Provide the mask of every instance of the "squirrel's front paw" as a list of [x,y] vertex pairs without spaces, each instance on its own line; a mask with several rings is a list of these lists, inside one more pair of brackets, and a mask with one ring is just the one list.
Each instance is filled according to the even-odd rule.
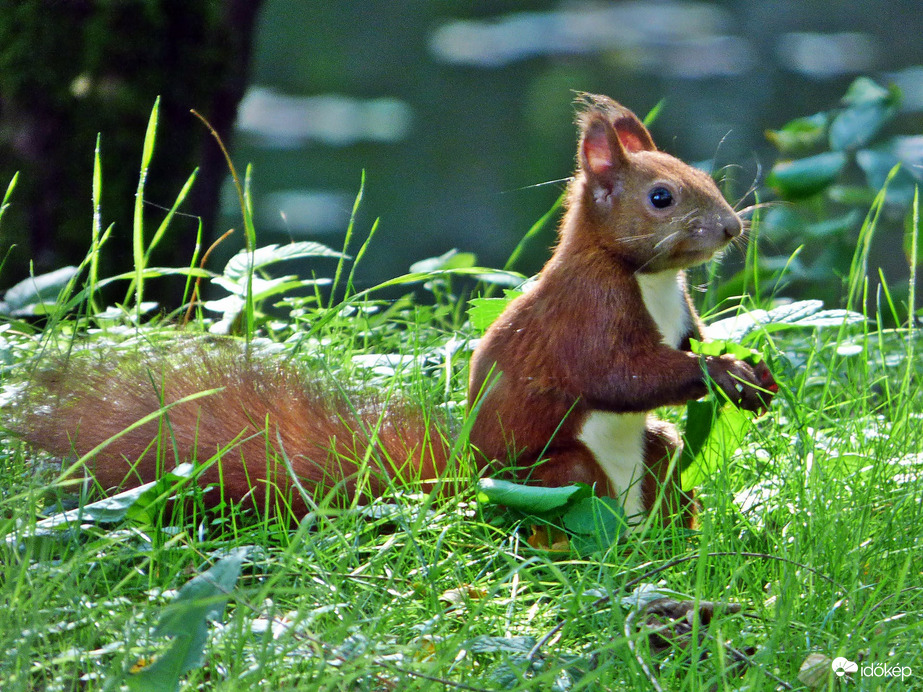
[[765,363],[761,361],[753,366],[728,354],[707,358],[707,368],[710,378],[732,403],[744,409],[761,413],[768,410],[774,393],[778,391],[778,386]]

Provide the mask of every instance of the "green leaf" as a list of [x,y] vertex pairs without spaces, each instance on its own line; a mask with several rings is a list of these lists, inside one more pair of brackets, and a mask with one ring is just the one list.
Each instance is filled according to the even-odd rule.
[[738,359],[754,365],[762,361],[763,357],[761,353],[733,341],[720,339],[704,342],[694,339],[690,339],[690,348],[691,352],[701,355],[710,356],[720,356],[729,354]]
[[[701,445],[690,462],[686,457],[685,449],[681,465],[686,464],[681,476],[681,482],[683,490],[691,490],[716,473],[740,446],[751,423],[746,414],[742,410],[735,407],[724,407],[720,411],[713,423],[708,427],[706,439],[700,443],[697,437],[690,442],[690,426],[688,422],[685,436],[688,444]],[[696,416],[693,426],[705,425],[704,417],[711,414],[703,407],[693,407],[695,414],[688,407],[692,404],[698,404],[704,402],[690,402],[687,406],[687,414]],[[704,432],[704,428],[696,432],[696,436]]]
[[562,517],[563,525],[570,531],[576,534],[592,535],[598,538],[601,545],[607,547],[616,541],[627,529],[627,523],[622,505],[615,497],[605,497],[589,496],[575,502]]
[[67,287],[69,283],[80,271],[78,267],[66,266],[54,271],[25,279],[16,284],[7,291],[4,300],[6,310],[10,314],[20,314],[28,310],[31,306],[55,302],[63,289]]
[[796,160],[776,163],[766,180],[767,184],[786,199],[798,199],[808,197],[823,190],[834,182],[842,171],[846,163],[846,155],[841,152],[829,152]]
[[[146,522],[150,522],[153,516],[152,507],[180,486],[186,484],[192,476],[194,469],[193,464],[184,463],[171,472],[163,474],[157,481],[142,485],[65,512],[58,513],[37,522],[32,530],[25,534],[20,534],[15,540],[40,536],[55,536],[59,530],[66,528],[72,529],[88,522],[101,523],[115,523],[127,518]],[[6,542],[10,543],[10,536]]]
[[867,144],[878,134],[885,123],[894,117],[897,108],[884,103],[868,102],[844,110],[836,117],[831,125],[829,137],[831,148],[837,151],[841,151],[859,148]]
[[908,136],[893,138],[875,147],[856,152],[856,161],[865,174],[870,187],[876,190],[883,188],[893,168],[900,163],[901,168],[887,186],[887,201],[907,206],[912,202],[915,185],[923,181],[923,136]]
[[862,222],[862,216],[857,209],[854,209],[843,215],[830,218],[803,226],[803,233],[813,238],[820,239],[842,237],[847,234],[858,230]]
[[231,281],[238,282],[245,281],[250,271],[255,271],[275,263],[287,260],[311,257],[344,257],[343,253],[334,250],[320,243],[304,241],[282,245],[272,244],[256,249],[252,254],[245,250],[239,252],[229,260],[224,269],[223,276]]
[[743,339],[752,332],[757,330],[776,331],[797,328],[820,328],[833,326],[837,327],[861,322],[866,319],[861,313],[841,309],[823,310],[823,302],[819,300],[805,300],[779,306],[770,311],[754,310],[708,324],[705,332],[712,338],[738,341]]
[[482,502],[502,505],[525,513],[536,514],[546,513],[563,507],[573,500],[589,495],[593,492],[588,486],[581,484],[552,488],[520,484],[497,479],[483,478],[477,482],[478,500]]
[[843,102],[849,105],[857,105],[866,102],[872,102],[886,100],[892,92],[876,83],[872,79],[862,76],[853,81],[843,98]]
[[[711,396],[701,400],[691,400],[687,402],[683,449],[679,463],[680,470],[684,473],[693,464],[695,459],[704,447],[707,440],[717,419],[720,406],[719,402]],[[683,488],[687,490],[694,486],[687,487],[684,481]]]
[[849,106],[836,116],[830,126],[829,139],[831,148],[838,151],[853,149],[864,146],[878,134],[885,123],[892,119],[896,113],[901,100],[901,91],[894,86],[887,90],[865,77],[855,80],[843,100]]
[[242,564],[249,549],[245,547],[235,549],[211,568],[184,585],[174,601],[166,607],[154,632],[154,636],[169,636],[174,638],[170,648],[155,660],[153,664],[127,677],[126,682],[131,690],[160,692],[179,689],[181,676],[190,670],[202,665],[204,648],[207,640],[208,620],[217,620],[221,618],[230,595],[238,580]]
[[464,648],[474,653],[501,653],[524,654],[530,653],[537,641],[531,636],[500,637],[485,635],[480,635],[466,642]]
[[798,118],[791,121],[778,130],[767,130],[765,134],[768,140],[784,154],[793,155],[799,154],[816,147],[822,143],[826,135],[830,116],[823,112],[814,115]]
[[424,259],[414,263],[410,267],[410,272],[414,273],[429,272],[475,267],[476,257],[473,253],[465,252],[460,252],[456,249],[452,249],[439,256]]
[[523,293],[522,291],[506,289],[502,298],[474,298],[469,301],[468,315],[472,325],[478,332],[484,333],[514,299]]

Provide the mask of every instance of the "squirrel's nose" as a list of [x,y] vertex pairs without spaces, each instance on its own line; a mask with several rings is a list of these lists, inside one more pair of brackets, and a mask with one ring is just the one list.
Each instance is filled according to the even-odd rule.
[[724,235],[729,239],[735,238],[741,234],[742,230],[742,222],[737,214],[733,214],[721,219],[721,224],[723,228]]

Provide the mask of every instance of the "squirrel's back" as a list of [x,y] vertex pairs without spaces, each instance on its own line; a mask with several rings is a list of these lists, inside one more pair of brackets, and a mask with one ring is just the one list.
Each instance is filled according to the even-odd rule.
[[[35,373],[12,426],[28,443],[62,457],[86,458],[87,467],[103,490],[132,487],[152,480],[186,460],[205,465],[199,485],[216,484],[206,501],[213,506],[223,500],[252,502],[256,507],[286,508],[299,517],[308,510],[302,491],[312,497],[337,489],[344,498],[381,496],[391,479],[401,478],[402,486],[427,490],[445,469],[450,450],[444,431],[423,410],[403,405],[383,407],[365,398],[359,411],[344,397],[325,391],[288,359],[249,356],[233,342],[187,343],[180,339],[169,352],[126,350],[101,354],[79,353]],[[292,482],[293,472],[301,487]]]

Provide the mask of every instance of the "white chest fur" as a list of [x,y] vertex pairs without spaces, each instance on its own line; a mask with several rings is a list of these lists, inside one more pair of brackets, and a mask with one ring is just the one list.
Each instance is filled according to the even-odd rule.
[[[626,515],[633,524],[642,518],[641,482],[645,474],[644,455],[644,440],[646,424],[646,413],[621,414],[598,410],[590,413],[581,428],[579,438],[591,451],[619,495]],[[655,274],[642,274],[637,276],[645,306],[657,325],[664,343],[675,348],[690,330],[691,318],[683,289],[684,277],[678,271],[668,271]]]
[[676,269],[653,274],[640,274],[636,275],[645,306],[657,325],[664,343],[674,348],[678,346],[682,338],[689,332],[691,325],[691,318],[684,291],[684,275]]

